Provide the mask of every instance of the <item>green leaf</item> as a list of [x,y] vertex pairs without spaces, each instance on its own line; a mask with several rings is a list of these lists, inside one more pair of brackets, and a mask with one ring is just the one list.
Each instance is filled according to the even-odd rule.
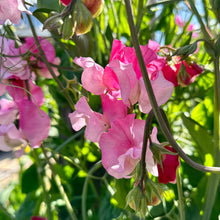
[[37,168],[35,164],[34,164],[31,166],[26,170],[24,172],[22,175],[22,182],[21,186],[22,190],[22,193],[27,193],[31,192],[35,190],[39,187],[39,181],[38,177]]
[[201,157],[204,159],[205,154],[209,153],[209,154],[213,155],[213,141],[212,137],[207,131],[207,129],[206,129],[197,123],[197,122],[190,118],[185,116],[186,115],[182,114],[181,117],[185,126],[188,130],[191,136],[196,143],[197,143],[199,152],[201,153]]
[[27,195],[24,201],[19,208],[15,215],[16,219],[17,220],[26,220],[31,219],[31,217],[33,214],[34,210],[38,203],[39,202],[41,202],[41,198],[40,200],[39,195],[37,196],[36,197],[35,192],[34,192],[27,194]]
[[37,3],[38,8],[45,8],[52,9],[58,11],[59,11],[60,7],[59,2],[58,0],[48,0],[50,1],[46,0],[38,0]]

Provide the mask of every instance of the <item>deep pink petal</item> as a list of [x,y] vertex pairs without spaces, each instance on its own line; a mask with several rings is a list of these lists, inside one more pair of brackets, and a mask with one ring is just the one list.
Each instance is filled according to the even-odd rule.
[[123,100],[118,100],[108,94],[100,96],[102,99],[103,115],[105,115],[106,119],[107,117],[110,123],[111,123],[117,119],[123,118],[126,117],[127,113],[127,106],[121,101]]
[[[163,171],[159,164],[157,165],[158,169],[159,176],[158,177],[158,182],[161,183],[167,184],[168,182],[173,183],[177,182],[176,181],[176,171],[179,166],[180,166],[179,159],[178,155],[171,155],[167,154],[162,156],[163,157],[162,161],[163,167]],[[165,147],[170,151],[175,152],[175,151],[172,147],[168,146]]]
[[42,141],[47,138],[49,134],[50,124],[50,119],[48,115],[43,111],[37,108],[35,104],[32,102],[28,100],[22,100],[24,101],[19,102],[18,106],[20,115],[19,122],[19,127],[25,139],[29,141],[32,148],[33,147],[38,147],[40,146]]

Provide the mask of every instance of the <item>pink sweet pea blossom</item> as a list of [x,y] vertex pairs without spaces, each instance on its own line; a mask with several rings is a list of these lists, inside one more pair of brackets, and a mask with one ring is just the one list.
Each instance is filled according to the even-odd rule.
[[88,57],[86,58],[82,57],[78,58],[76,57],[73,61],[78,65],[84,68],[81,79],[83,87],[88,91],[89,91],[96,95],[100,95],[103,94],[106,88],[106,87],[103,82],[103,74],[104,70],[100,65],[96,64],[92,58]]
[[27,10],[22,0],[1,0],[0,3],[0,24],[4,24],[4,22],[8,19],[13,23],[17,25],[19,24],[21,16],[21,12],[24,12],[28,14],[31,14],[31,12]]
[[[7,89],[9,93],[12,97],[15,103],[17,104],[22,101],[24,100],[28,100],[29,98],[27,92],[22,88],[26,88],[25,82],[21,80],[16,80],[14,79],[10,81],[13,86],[7,86]],[[41,88],[33,83],[31,80],[29,80],[27,81],[29,92],[31,93],[30,98],[31,99],[34,104],[36,102],[40,107],[44,102],[44,94]]]
[[114,99],[114,98],[107,94],[102,96],[103,112],[103,114],[98,113],[93,111],[89,106],[85,98],[85,97],[80,98],[78,102],[77,102],[75,106],[76,110],[72,113],[69,114],[69,115],[73,129],[77,131],[79,130],[86,125],[87,125],[85,132],[85,137],[91,141],[96,142],[98,142],[102,133],[106,131],[111,127],[111,123],[116,119],[125,117],[127,114],[127,109],[126,105],[124,105],[122,101]]
[[[6,55],[6,57],[4,57],[1,58],[2,62],[0,76],[2,79],[17,78],[24,80],[29,79],[31,75],[30,74],[30,70],[28,66],[27,61],[23,60],[22,59],[19,55],[20,55],[20,50],[17,48],[15,48],[15,41],[9,39],[3,38],[0,35],[0,48],[3,54]],[[12,56],[16,56],[14,57],[7,57],[8,56],[7,55]]]
[[[135,119],[135,114],[129,114],[125,118],[116,120],[112,123],[112,127],[107,132],[103,133],[100,139],[99,144],[102,154],[102,164],[109,174],[113,176],[118,179],[121,178],[130,178],[132,172],[135,168],[141,157],[144,130],[145,122],[144,120]],[[148,168],[153,172],[156,170],[156,166],[153,161],[152,154],[148,149],[146,157],[146,163]]]
[[24,138],[30,142],[31,147],[35,148],[40,146],[42,141],[47,138],[49,134],[50,124],[50,119],[48,115],[43,111],[38,108],[37,108],[35,104],[28,100],[23,100],[18,103],[19,115],[19,128]]
[[177,25],[182,28],[183,28],[185,24],[184,20],[183,22],[179,15],[178,14],[175,18],[175,21],[176,25]]
[[[57,56],[56,58],[56,53],[53,45],[47,40],[41,37],[38,37],[40,44],[46,56],[47,60],[51,63],[56,64],[54,65],[59,65],[60,61],[60,60]],[[38,74],[43,76],[46,78],[52,78],[52,77],[45,64],[41,61],[36,59],[37,58],[31,55],[30,60],[33,65],[32,64],[32,68],[36,70]],[[38,49],[36,45],[35,41],[33,37],[27,37],[29,38],[25,38],[25,42],[20,48],[22,53],[24,53],[27,51],[29,51],[34,54],[40,58],[39,50]],[[59,75],[59,73],[55,67],[52,67],[54,71],[57,76]]]
[[[179,159],[178,155],[175,155],[166,154],[162,155],[162,160],[163,170],[159,164],[157,166],[159,175],[158,176],[158,182],[161,183],[167,184],[168,182],[172,183],[176,183],[176,171],[179,166],[180,166]],[[166,146],[166,150],[167,149],[172,152],[176,152],[175,151],[172,147],[168,146]]]
[[13,123],[16,118],[16,116],[18,112],[17,106],[16,106],[15,102],[5,99],[1,99],[0,102],[1,107],[0,112],[0,124],[5,125],[9,125],[7,124]]
[[6,125],[0,125],[0,150],[5,151],[10,151],[17,147],[21,146],[24,147],[28,144],[27,143],[23,138],[21,133],[17,129],[13,123]]

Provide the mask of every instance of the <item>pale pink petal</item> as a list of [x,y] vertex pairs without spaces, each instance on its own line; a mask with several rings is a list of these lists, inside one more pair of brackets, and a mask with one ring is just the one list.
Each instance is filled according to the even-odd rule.
[[18,4],[17,0],[1,0],[0,3],[0,24],[4,24],[4,22],[8,19],[13,23],[17,25],[19,24],[21,16],[21,12],[18,8]]
[[12,123],[8,125],[0,125],[0,150],[5,151],[10,151],[17,147],[22,146],[20,147],[25,147],[27,143],[26,142],[22,137],[21,133],[19,132],[13,123]]
[[[171,96],[173,92],[174,87],[172,83],[165,79],[162,72],[160,71],[159,70],[159,74],[156,80],[152,81],[151,82],[152,87],[154,92],[155,97],[159,106],[165,103]],[[141,111],[141,112],[146,113],[150,113],[148,112],[152,109],[148,95],[144,84],[143,78],[140,79],[141,92],[139,100],[139,107]]]
[[43,111],[37,108],[35,104],[30,101],[26,100],[22,100],[24,101],[19,102],[18,106],[20,115],[19,122],[19,127],[25,139],[29,141],[31,146],[31,147],[35,148],[40,146],[42,141],[47,138],[49,134],[50,124],[50,119],[48,115]]
[[[129,99],[130,94],[131,96],[132,91],[135,87],[137,83],[137,80],[136,75],[133,69],[132,64],[125,64],[121,62],[118,60],[114,60],[109,63],[109,67],[113,70],[117,77],[119,82],[121,94],[122,101],[127,104],[130,100]],[[133,104],[135,103],[130,103]]]
[[25,7],[24,2],[23,0],[17,0],[18,4],[18,9],[23,12],[27,14],[32,15],[32,13]]
[[106,87],[103,82],[103,74],[104,70],[100,65],[96,64],[92,58],[85,58],[81,57],[79,58],[75,58],[74,61],[75,63],[83,68],[84,68],[81,79],[83,87],[87,90],[91,92],[96,95],[98,95],[103,94],[106,88]]
[[0,124],[7,125],[11,123],[13,123],[16,118],[16,116],[18,112],[18,110],[16,104],[12,101],[5,99],[1,99],[0,102],[1,107],[0,112]]
[[141,150],[140,146],[135,146],[136,141],[133,139],[135,138],[133,125],[135,118],[134,120],[135,115],[133,114],[126,117],[127,118],[117,120],[113,122],[112,126],[107,133],[103,133],[100,139],[99,143],[102,153],[102,163],[104,167],[108,173],[116,178],[124,178],[129,177],[132,171],[133,171],[139,160],[141,155]]
[[[0,96],[2,96],[6,91],[6,87],[8,87],[4,84],[3,83],[3,82],[0,82]],[[4,83],[6,83],[5,80],[4,81]],[[3,81],[3,80],[2,79],[2,81]]]
[[87,116],[85,116],[85,114],[77,112],[79,111],[74,111],[74,112],[69,114],[69,117],[71,122],[72,128],[76,131],[78,131],[85,126],[86,126],[87,122]]

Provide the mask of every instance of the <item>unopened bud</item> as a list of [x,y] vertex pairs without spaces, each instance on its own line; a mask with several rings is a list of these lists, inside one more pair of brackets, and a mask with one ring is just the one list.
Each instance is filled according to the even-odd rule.
[[80,1],[77,1],[75,5],[75,7],[73,11],[73,15],[74,19],[76,22],[76,34],[79,35],[85,34],[91,30],[92,26],[92,15],[85,5]]
[[82,0],[82,1],[88,9],[92,15],[93,18],[97,17],[101,12],[102,12],[104,3],[103,0]]
[[187,73],[185,65],[182,63],[181,64],[181,65],[177,75],[177,79],[180,86],[185,87],[189,84],[189,81],[191,77],[190,77],[189,73]]
[[73,19],[71,15],[69,15],[65,17],[64,22],[62,28],[62,35],[63,39],[68,39],[72,37],[74,33],[75,29],[74,28],[74,23]]

